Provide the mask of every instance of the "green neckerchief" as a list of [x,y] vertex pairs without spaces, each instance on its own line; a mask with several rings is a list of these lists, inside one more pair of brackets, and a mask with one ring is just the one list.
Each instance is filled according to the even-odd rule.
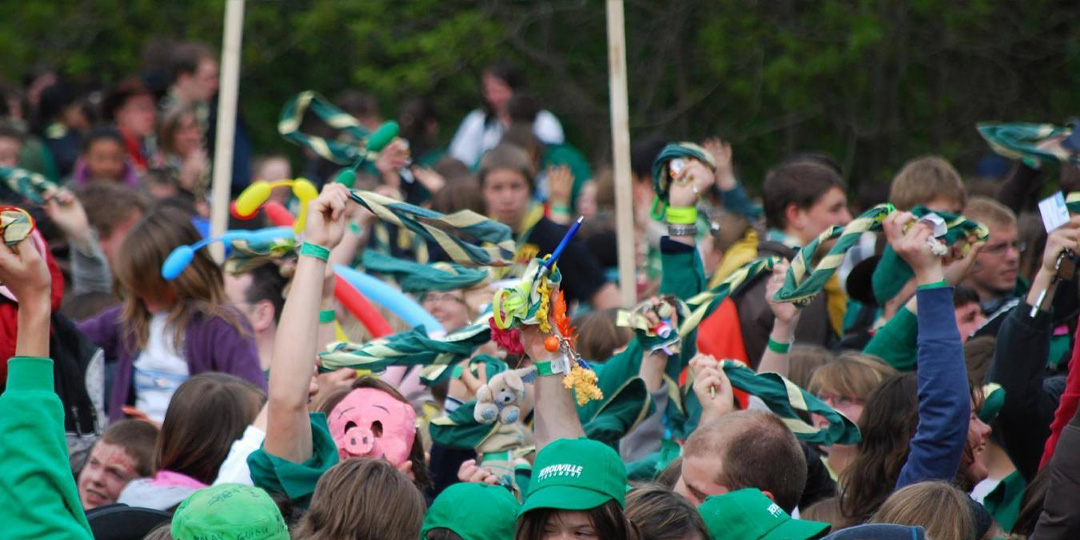
[[654,162],[652,168],[653,185],[655,196],[651,212],[653,219],[660,221],[664,219],[672,180],[669,168],[669,164],[672,160],[682,158],[696,159],[715,170],[716,164],[712,155],[699,145],[690,142],[671,143],[664,147]]
[[0,200],[11,202],[19,202],[24,199],[35,205],[44,204],[46,198],[58,189],[57,185],[40,174],[20,168],[0,166]]
[[503,266],[512,264],[515,251],[510,228],[503,224],[467,210],[445,215],[435,211],[406,203],[374,192],[350,190],[350,198],[374,213],[382,221],[411,231],[423,239],[436,243],[456,263],[469,266]]
[[[774,297],[775,301],[791,302],[801,306],[809,304],[817,294],[823,290],[826,284],[843,261],[848,249],[857,243],[860,237],[864,232],[880,230],[885,217],[894,210],[891,204],[883,204],[870,209],[843,227],[832,227],[825,231],[799,251],[792,260],[783,285]],[[827,242],[836,238],[835,243],[815,266],[814,260],[820,247]]]
[[458,265],[446,263],[422,264],[412,261],[397,258],[371,250],[365,250],[361,258],[361,263],[366,271],[393,277],[404,292],[411,293],[424,293],[432,291],[447,291],[470,288],[484,282],[488,277],[487,269],[471,269]]
[[802,245],[798,240],[778,229],[773,229],[766,230],[765,238],[767,241],[778,242],[795,251],[801,250]]
[[1070,162],[1076,164],[1080,163],[1080,156],[1075,152],[1056,146],[1052,148],[1040,148],[1041,144],[1051,139],[1066,137],[1072,134],[1074,126],[1058,127],[1051,124],[1023,123],[980,123],[976,125],[980,134],[997,154],[1015,160],[1022,160],[1026,164],[1036,169],[1044,162]]
[[[371,133],[360,125],[358,120],[337,107],[320,95],[312,91],[305,91],[290,99],[284,106],[279,117],[278,131],[286,139],[296,144],[309,148],[323,158],[340,165],[353,165],[363,161],[373,161],[375,156],[367,150],[366,145]],[[341,131],[348,137],[344,142],[306,133],[299,131],[308,108],[316,115],[332,128]]]

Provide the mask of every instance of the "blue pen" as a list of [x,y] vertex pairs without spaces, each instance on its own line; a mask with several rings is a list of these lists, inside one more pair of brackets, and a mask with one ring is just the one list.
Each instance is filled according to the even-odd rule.
[[563,252],[582,224],[584,217],[580,216],[568,231],[547,261],[543,262],[539,275],[541,278],[549,274],[551,270]]

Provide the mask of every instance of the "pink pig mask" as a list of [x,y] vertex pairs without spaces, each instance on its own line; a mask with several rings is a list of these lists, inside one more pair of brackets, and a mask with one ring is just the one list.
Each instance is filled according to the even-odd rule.
[[415,412],[411,405],[402,402],[384,391],[373,388],[359,388],[353,390],[331,411],[328,424],[333,439],[336,444],[341,460],[356,457],[384,458],[395,467],[408,460],[416,435]]

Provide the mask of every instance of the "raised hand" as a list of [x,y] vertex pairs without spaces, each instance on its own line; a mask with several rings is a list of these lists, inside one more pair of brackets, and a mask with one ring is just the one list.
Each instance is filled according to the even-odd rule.
[[673,178],[669,193],[669,205],[673,207],[684,207],[695,206],[699,197],[714,183],[714,173],[710,168],[700,161],[695,159],[689,159],[687,165]]
[[883,225],[889,244],[901,259],[908,263],[914,271],[919,284],[933,283],[944,279],[941,258],[933,254],[928,240],[933,236],[933,228],[929,224],[919,221],[910,212],[894,212],[885,218]]
[[707,140],[703,143],[703,147],[712,155],[716,164],[715,177],[716,187],[722,191],[728,191],[736,187],[736,180],[733,173],[732,164],[733,152],[730,144],[717,137],[714,137]]
[[553,206],[569,206],[571,198],[572,190],[575,179],[568,166],[564,165],[550,166],[547,171],[549,187],[549,200]]
[[349,190],[336,182],[325,185],[320,195],[309,203],[305,233],[307,241],[320,245],[328,249],[333,249],[341,240],[346,226],[345,213],[346,208],[349,203]]
[[772,274],[767,282],[765,295],[770,309],[773,313],[777,323],[782,323],[791,324],[799,314],[799,309],[794,303],[788,302],[777,302],[772,299],[783,286],[789,266],[788,261],[784,260],[774,266]]
[[699,354],[691,360],[690,365],[694,375],[693,390],[702,406],[701,424],[714,420],[725,414],[734,410],[734,393],[729,380],[716,359],[709,355]]

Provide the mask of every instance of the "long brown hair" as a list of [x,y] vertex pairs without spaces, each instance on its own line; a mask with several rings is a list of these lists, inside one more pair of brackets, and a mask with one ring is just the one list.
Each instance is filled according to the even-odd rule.
[[652,484],[633,489],[626,497],[625,516],[638,530],[641,540],[686,540],[691,539],[708,540],[710,535],[700,514],[685,498],[660,485]]
[[[329,416],[335,407],[354,389],[365,388],[377,389],[386,393],[405,404],[411,405],[407,399],[393,386],[375,377],[365,376],[356,379],[350,387],[339,389],[329,393],[317,406],[318,411]],[[416,487],[420,490],[425,490],[431,486],[430,478],[428,473],[422,438],[418,434],[414,439],[409,458],[412,463],[411,469]]]
[[897,491],[888,497],[869,521],[873,523],[886,523],[925,527],[927,538],[963,540],[975,540],[976,530],[975,523],[970,511],[968,495],[958,489],[944,482],[931,482],[927,481],[909,485]]
[[212,484],[234,441],[241,437],[247,426],[256,418],[266,397],[262,390],[250,383],[234,376],[222,373],[203,373],[190,378],[180,385],[169,404],[156,446],[156,469],[181,473],[206,484]]
[[222,317],[243,333],[242,317],[230,306],[224,291],[222,271],[204,250],[196,251],[190,264],[174,281],[165,281],[161,274],[161,266],[175,247],[197,243],[201,238],[187,215],[175,209],[162,208],[152,212],[135,225],[127,235],[115,257],[115,273],[119,285],[118,290],[123,300],[121,319],[127,334],[137,349],[144,348],[149,338],[149,330],[152,314],[147,306],[147,301],[160,306],[168,306],[167,328],[172,330],[174,344],[181,344],[187,326],[196,316]]
[[414,540],[419,538],[425,509],[421,494],[406,477],[386,461],[362,458],[352,458],[341,462],[330,469],[319,479],[308,511],[292,537],[297,540],[344,540],[349,539]]
[[856,457],[842,474],[840,484],[845,487],[840,503],[841,511],[848,525],[862,523],[875,511],[893,490],[900,472],[908,457],[910,440],[914,436],[918,422],[917,378],[914,373],[890,377],[870,394],[859,423],[862,438],[857,447]]
[[[584,511],[587,515],[600,540],[639,540],[639,534],[634,526],[626,517],[618,502],[613,499],[601,505]],[[542,540],[544,536],[544,530],[550,519],[565,510],[546,508],[538,508],[527,512],[519,518],[515,540]]]

